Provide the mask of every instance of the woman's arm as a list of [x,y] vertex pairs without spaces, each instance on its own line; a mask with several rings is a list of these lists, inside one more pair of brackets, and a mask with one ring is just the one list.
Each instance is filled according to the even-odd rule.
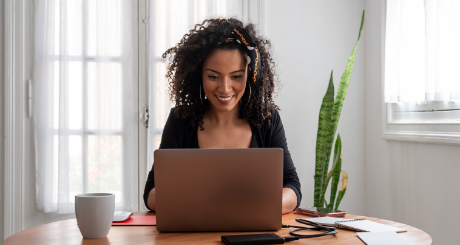
[[[181,135],[180,125],[175,121],[177,121],[174,117],[174,107],[171,111],[164,128],[161,143],[159,149],[169,149],[180,148],[180,133]],[[155,211],[155,191],[154,168],[154,164],[153,164],[150,172],[149,172],[144,191],[143,197],[145,206],[150,210]]]
[[291,212],[296,208],[297,204],[297,197],[294,191],[290,188],[283,188],[282,205],[282,214],[290,213]]
[[[281,119],[277,110],[272,109],[272,123],[269,147],[282,148],[284,153],[283,166],[283,213],[292,212],[295,208],[299,206],[302,199],[300,182],[293,162],[288,147],[284,129]],[[296,204],[291,205],[293,201]]]

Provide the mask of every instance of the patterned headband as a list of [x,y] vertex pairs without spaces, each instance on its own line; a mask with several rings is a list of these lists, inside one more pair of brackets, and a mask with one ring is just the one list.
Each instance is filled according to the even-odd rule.
[[[243,44],[247,49],[247,54],[249,58],[249,69],[251,73],[251,78],[257,88],[260,84],[260,70],[262,66],[260,55],[259,51],[256,45],[248,34],[245,29],[239,27],[235,27],[232,31],[232,33],[238,43]],[[225,41],[230,42],[234,41],[234,39],[230,38]]]

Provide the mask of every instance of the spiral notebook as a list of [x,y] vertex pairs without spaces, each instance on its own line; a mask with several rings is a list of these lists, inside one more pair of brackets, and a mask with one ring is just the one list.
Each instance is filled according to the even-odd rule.
[[351,220],[353,219],[346,219],[333,217],[329,217],[325,216],[327,217],[320,217],[305,219],[306,220],[317,223],[321,225],[332,226],[336,226],[335,222],[340,221],[344,221]]
[[364,219],[357,219],[353,220],[337,221],[335,223],[337,228],[347,229],[350,230],[364,232],[403,232],[407,231],[407,230],[400,228],[395,227],[379,223]]

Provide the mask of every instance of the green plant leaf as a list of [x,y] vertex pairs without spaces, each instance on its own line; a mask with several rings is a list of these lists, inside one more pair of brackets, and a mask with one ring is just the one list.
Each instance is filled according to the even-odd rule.
[[340,155],[339,156],[338,158],[334,157],[336,160],[335,164],[333,165],[332,172],[332,180],[331,187],[330,200],[328,208],[333,208],[335,200],[337,193],[338,184],[340,179],[341,166],[342,162],[341,149],[341,141],[340,134],[339,134],[336,141],[335,146],[335,152],[334,156]]
[[328,141],[330,137],[331,129],[331,120],[334,97],[333,72],[331,72],[329,84],[325,95],[324,95],[319,114],[318,129],[317,133],[316,150],[316,160],[314,180],[315,180],[314,193],[314,205],[318,207],[322,207],[324,203],[323,202],[324,196],[322,196],[324,186],[327,172],[328,168],[329,157],[327,153]]
[[[322,196],[324,197],[325,195],[326,190],[331,178],[334,174],[333,171],[335,168],[339,159],[340,159],[341,151],[341,141],[340,139],[340,144],[337,143],[337,140],[335,145],[334,152],[333,165],[330,172],[327,175],[326,181],[325,182],[323,188]],[[339,140],[339,139],[340,138],[336,139]],[[339,173],[340,175],[340,172]]]
[[335,208],[333,209],[338,209],[339,206],[345,194],[347,187],[348,179],[348,175],[345,171],[341,171],[342,173],[342,185],[337,197],[337,202],[336,200]]
[[363,10],[361,23],[359,32],[358,39],[352,52],[348,60],[347,65],[342,75],[337,93],[334,104],[333,108],[332,117],[332,134],[331,143],[335,136],[336,131],[340,117],[343,105],[344,100],[346,95],[350,79],[353,68],[355,55],[360,38],[364,23],[365,17],[365,10]]

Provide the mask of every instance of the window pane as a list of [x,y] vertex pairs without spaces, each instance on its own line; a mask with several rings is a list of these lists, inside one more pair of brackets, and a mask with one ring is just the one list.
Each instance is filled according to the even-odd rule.
[[58,129],[59,127],[59,80],[60,82],[59,75],[59,62],[57,61],[55,62],[54,63],[54,76],[53,85],[51,93],[53,94],[53,102],[50,104],[54,105],[53,108],[53,114],[52,112],[53,117],[53,121],[54,129]]
[[166,11],[167,3],[165,0],[155,0],[157,1],[152,1],[154,4],[155,14],[154,12],[155,24],[155,37],[163,37],[161,38],[155,38],[155,55],[159,57],[160,56],[165,52],[167,48],[166,39],[167,27],[165,23],[166,23],[167,13]]
[[446,102],[434,101],[430,101],[425,104],[405,103],[391,103],[389,109],[390,113],[388,123],[395,124],[439,124],[443,125],[443,127],[449,124],[456,124],[460,123],[460,102],[452,102],[454,101]]
[[73,135],[69,137],[69,202],[74,204],[74,197],[76,194],[83,193],[82,158],[82,137]]
[[[60,117],[64,117],[67,115],[60,115],[60,105],[65,105],[64,101],[59,100],[67,100],[69,108],[62,108],[62,112],[68,112],[68,125],[70,129],[82,129],[82,118],[83,114],[82,103],[82,62],[68,62],[67,69],[66,68],[67,73],[63,72],[62,77],[64,81],[61,81],[60,71],[62,67],[60,66],[65,66],[65,63],[61,63],[57,60],[54,64],[54,76],[51,91],[52,96],[50,96],[53,100],[52,104],[53,106],[53,113],[52,113],[54,128],[58,130]],[[67,92],[65,91],[60,91],[60,83],[67,81],[68,83],[68,96],[61,95],[61,92]]]
[[68,89],[69,111],[68,109],[69,115],[69,129],[82,129],[82,96],[83,98],[82,89],[82,62],[69,62],[69,75],[68,79],[69,85]]
[[[184,0],[168,0],[169,10],[173,10],[175,14],[170,14],[166,15],[167,19],[163,24],[168,25],[168,30],[167,35],[163,36],[168,38],[167,43],[167,48],[175,46],[183,37],[187,33],[188,33],[193,24],[188,21],[189,7],[188,5],[193,3],[192,1]],[[169,31],[173,29],[175,31]]]
[[173,106],[169,98],[168,85],[166,77],[165,79],[167,63],[161,62],[157,62],[155,68],[155,81],[156,97],[155,101],[156,105],[155,108],[156,123],[155,127],[160,129],[164,127],[171,108]]
[[103,62],[99,63],[93,62],[88,62],[88,84],[87,88],[88,98],[87,102],[88,104],[88,128],[91,130],[121,130],[122,124],[122,92],[121,94],[122,82],[121,66],[119,63],[109,62]]
[[241,20],[242,18],[243,9],[243,5],[241,1],[236,2],[233,0],[222,0],[222,4],[224,7],[221,13],[218,14],[221,16],[227,16],[234,17]]
[[122,182],[123,182],[122,175],[122,143],[121,136],[102,136],[88,135],[88,146],[87,150],[88,154],[88,192],[106,192],[115,194],[116,202],[121,202]]
[[159,147],[160,147],[162,135],[156,135],[155,138],[155,146],[157,150]]
[[53,203],[57,203],[58,197],[58,155],[59,150],[58,137],[57,135],[55,136],[53,136],[53,165],[52,169],[53,175],[53,181],[52,179],[53,184],[52,197],[52,201]]
[[155,56],[161,56],[163,52],[165,52],[167,48],[175,46],[181,39],[193,26],[193,1],[185,0],[155,0],[155,35],[156,49]]
[[100,56],[121,56],[121,30],[122,26],[121,19],[121,0],[92,0],[88,2],[88,55],[93,56],[99,55]]
[[82,9],[82,0],[73,0],[71,1],[67,1],[63,2],[67,5],[66,13],[67,12],[66,18],[63,18],[63,20],[67,21],[66,31],[68,32],[66,37],[68,42],[68,55],[82,55],[82,14],[83,16]]
[[[74,203],[74,197],[76,194],[83,193],[82,162],[82,137],[80,136],[72,135],[68,137],[69,142],[69,155],[68,162],[69,166],[68,170],[69,190],[69,203]],[[59,186],[58,183],[59,163],[58,163],[60,147],[59,149],[59,136],[53,136],[53,163],[52,167],[53,175],[53,185],[52,199],[53,203],[57,203]]]
[[[59,55],[60,53],[60,21],[54,21],[54,30],[52,30],[50,34],[51,35],[53,35],[52,31],[53,32],[54,31],[54,53],[55,55]],[[53,0],[55,1],[50,1],[50,8],[51,10],[53,5],[54,7],[54,16],[55,20],[59,20],[60,18],[60,7],[59,0]]]

